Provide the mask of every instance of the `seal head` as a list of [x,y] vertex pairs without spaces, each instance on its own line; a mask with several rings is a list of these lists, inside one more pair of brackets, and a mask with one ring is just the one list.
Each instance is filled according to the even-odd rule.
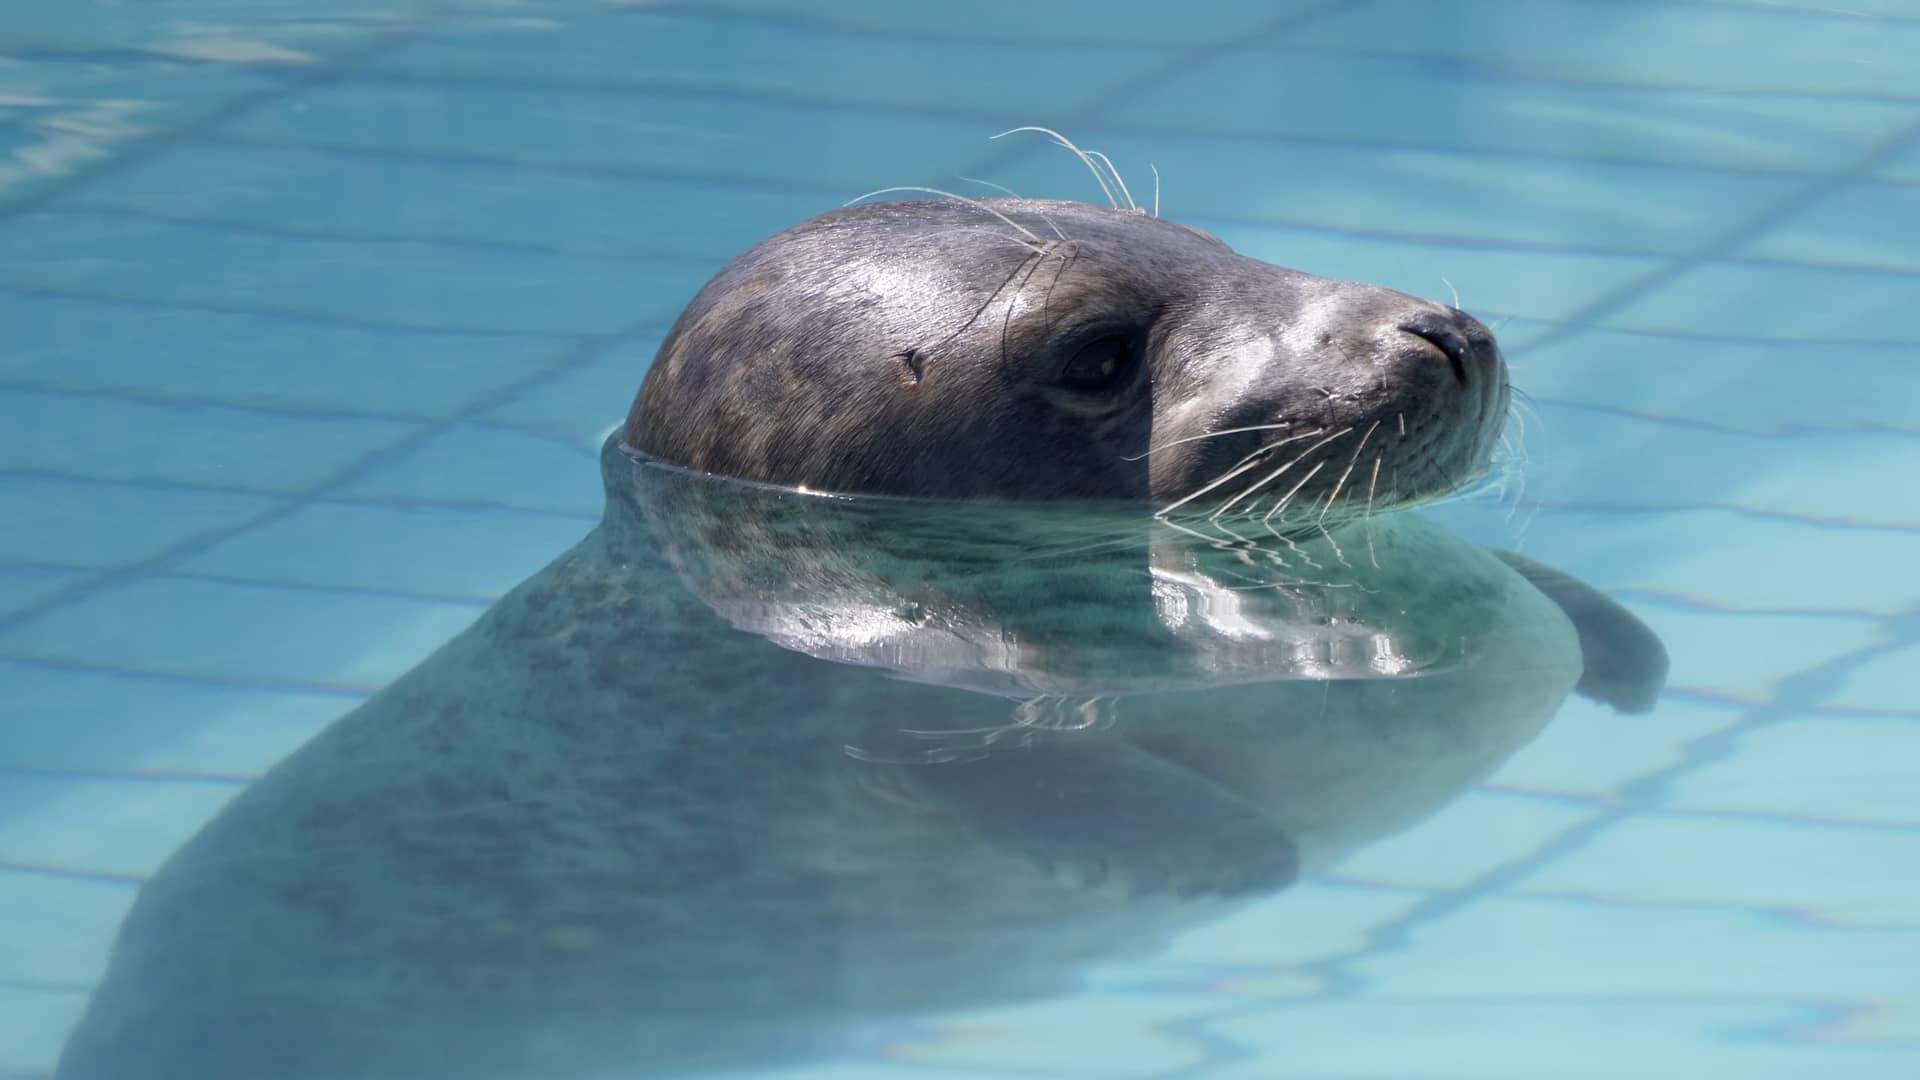
[[814,491],[935,497],[1146,499],[1166,507],[1194,497],[1285,520],[1310,510],[1317,523],[1419,502],[1452,492],[1483,474],[1505,418],[1509,392],[1505,365],[1489,329],[1461,311],[1381,287],[1317,277],[1240,255],[1206,232],[1154,217],[1075,202],[1001,199],[875,202],[822,215],[763,241],[725,266],[689,304],[663,344],[622,430],[626,443],[651,457],[701,471]]

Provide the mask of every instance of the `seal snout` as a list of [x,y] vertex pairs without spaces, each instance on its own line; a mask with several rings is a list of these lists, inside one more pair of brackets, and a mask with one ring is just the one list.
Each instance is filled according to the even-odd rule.
[[1497,377],[1500,359],[1492,332],[1478,320],[1456,308],[1429,311],[1404,319],[1396,324],[1397,329],[1427,342],[1447,359],[1455,378],[1463,388]]

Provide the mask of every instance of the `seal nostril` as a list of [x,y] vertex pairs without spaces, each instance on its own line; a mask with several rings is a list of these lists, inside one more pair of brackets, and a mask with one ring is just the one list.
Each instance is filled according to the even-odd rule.
[[1469,383],[1468,366],[1473,346],[1466,336],[1441,315],[1406,320],[1396,325],[1398,329],[1427,341],[1441,351],[1447,358],[1455,378],[1463,387]]

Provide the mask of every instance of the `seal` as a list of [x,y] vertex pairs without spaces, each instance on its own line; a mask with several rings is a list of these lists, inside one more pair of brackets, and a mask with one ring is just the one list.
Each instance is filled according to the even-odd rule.
[[1658,637],[1611,599],[1546,565],[1469,545],[1404,509],[1458,490],[1486,472],[1510,391],[1493,335],[1464,313],[1375,287],[1317,278],[1240,257],[1206,234],[1143,214],[1055,202],[914,200],[843,209],[770,238],[726,266],[694,299],[663,344],[625,422],[600,451],[607,510],[595,529],[411,671],[340,719],[238,796],[144,884],[56,1074],[63,1080],[676,1077],[833,1056],[929,1014],[1060,994],[1085,964],[1133,953],[1251,903],[1435,811],[1531,739],[1574,691],[1634,712],[1652,704],[1667,671]]

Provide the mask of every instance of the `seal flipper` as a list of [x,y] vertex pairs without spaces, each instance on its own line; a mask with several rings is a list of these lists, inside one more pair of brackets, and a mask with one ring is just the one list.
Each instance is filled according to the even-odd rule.
[[1562,608],[1575,627],[1583,654],[1584,671],[1575,691],[1627,713],[1645,713],[1652,708],[1665,683],[1669,665],[1668,653],[1657,634],[1620,604],[1572,576],[1513,552],[1495,549],[1490,551]]
[[1247,800],[1210,779],[1138,747],[1109,739],[1065,737],[994,749],[981,758],[912,767],[917,787],[958,814],[987,841],[1019,852],[1091,886],[1116,881],[1136,895],[1160,893],[1241,897],[1279,891],[1298,876],[1298,850],[1288,835]]

